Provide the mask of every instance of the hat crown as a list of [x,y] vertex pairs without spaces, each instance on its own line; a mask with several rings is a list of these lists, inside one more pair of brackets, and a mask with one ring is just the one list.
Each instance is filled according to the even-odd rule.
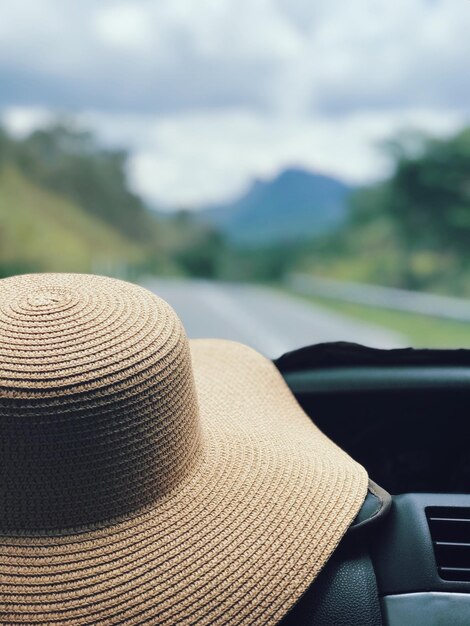
[[0,531],[35,531],[74,528],[107,521],[136,511],[164,496],[189,475],[200,456],[202,448],[197,401],[190,360],[189,346],[181,323],[169,305],[146,290],[115,279],[85,275],[37,274],[0,280]]

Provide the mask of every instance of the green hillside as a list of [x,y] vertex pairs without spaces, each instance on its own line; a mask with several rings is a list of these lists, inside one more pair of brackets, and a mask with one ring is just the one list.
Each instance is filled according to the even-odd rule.
[[113,273],[124,273],[128,266],[141,261],[141,253],[137,244],[132,243],[110,226],[64,197],[40,187],[28,180],[13,166],[8,165],[0,171],[0,272],[4,275],[16,272],[33,271],[67,271]]

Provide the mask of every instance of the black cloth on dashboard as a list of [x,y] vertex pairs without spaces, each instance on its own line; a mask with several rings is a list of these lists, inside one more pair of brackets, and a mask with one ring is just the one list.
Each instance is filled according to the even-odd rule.
[[379,349],[348,342],[330,342],[308,346],[286,353],[273,362],[282,373],[307,369],[315,369],[362,366],[366,367],[439,366],[470,366],[470,349],[417,349],[413,348],[391,349]]

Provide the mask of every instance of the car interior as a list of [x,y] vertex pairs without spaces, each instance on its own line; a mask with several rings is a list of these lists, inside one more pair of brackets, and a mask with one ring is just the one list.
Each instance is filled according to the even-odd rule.
[[[335,4],[335,0],[205,0],[97,0],[69,3],[52,0],[0,0],[0,626],[127,626],[470,626],[470,0],[354,0]],[[234,342],[256,352],[273,377],[253,390],[254,412],[265,430],[244,431],[246,386],[258,384],[244,360],[230,371],[230,349],[208,351],[214,370],[227,376],[231,417],[220,400],[216,424],[241,431],[238,465],[228,457],[237,447],[199,427],[199,408],[222,397],[220,389],[195,393],[189,362],[198,360],[198,341]],[[101,286],[81,300],[71,286],[77,275],[89,280],[110,280],[145,289],[175,310],[185,332],[140,297],[110,310]],[[23,282],[19,304],[12,303],[9,284],[2,318],[2,283],[30,276],[41,281],[50,274],[68,277],[37,295]],[[116,521],[139,519],[153,503],[167,515],[122,540]],[[149,306],[162,342],[161,361],[143,317],[113,337],[111,320],[126,322]],[[194,483],[186,476],[206,469],[211,435],[221,477],[226,462],[228,480]],[[137,379],[132,350],[138,339],[145,343],[137,365],[155,383],[149,361],[161,372],[160,387]],[[85,573],[96,556],[88,532],[111,538],[93,574]],[[118,354],[112,374],[86,378],[69,372],[80,364],[87,373],[107,368],[108,354]],[[124,601],[121,580],[136,598],[131,621],[117,605]],[[242,478],[266,499],[242,501]],[[302,430],[281,403],[281,391],[295,408]],[[87,390],[96,388],[102,413],[97,415]],[[247,376],[235,397],[233,371]],[[200,527],[209,538],[202,549],[193,539]],[[260,456],[270,434],[276,455]],[[6,423],[20,452],[1,433]],[[45,485],[53,505],[52,512],[37,484]],[[114,404],[127,419],[117,424],[112,412]],[[219,507],[215,486],[227,489]],[[182,504],[173,513],[169,492]],[[74,555],[84,545],[83,562]],[[273,489],[283,486],[286,501]]]
[[468,444],[470,433],[468,418],[470,406],[470,350],[376,350],[352,344],[339,343],[314,346],[284,355],[275,362],[302,407],[320,429],[366,468],[371,479],[392,495],[391,506],[378,523],[365,525],[358,534],[352,526],[317,581],[287,619],[285,624],[370,624],[399,625],[469,624],[470,619],[470,510]]

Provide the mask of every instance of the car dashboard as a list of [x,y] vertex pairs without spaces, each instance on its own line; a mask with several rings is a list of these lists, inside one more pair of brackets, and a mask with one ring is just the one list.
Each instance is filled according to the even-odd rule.
[[367,546],[374,573],[380,603],[382,624],[389,626],[430,626],[445,624],[458,626],[470,623],[470,362],[468,351],[379,351],[345,344],[319,346],[288,354],[276,363],[302,407],[320,429],[366,468],[371,479],[392,494],[392,506],[385,520],[368,537]]

